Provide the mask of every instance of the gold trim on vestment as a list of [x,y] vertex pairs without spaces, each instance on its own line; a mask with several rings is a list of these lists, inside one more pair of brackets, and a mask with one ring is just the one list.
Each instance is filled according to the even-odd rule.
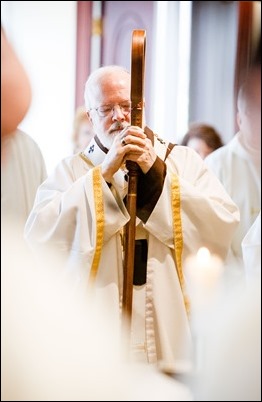
[[79,156],[88,164],[93,163],[88,159],[90,158],[87,158],[85,154],[82,152],[78,154],[80,155]]
[[[96,229],[96,242],[94,255],[89,277],[88,286],[92,286],[96,278],[97,273],[100,260],[103,243],[104,227],[104,216],[103,195],[102,188],[101,169],[100,165],[93,168],[93,181],[94,199],[95,207]],[[92,163],[86,155],[82,152],[78,155],[87,163]]]
[[102,182],[101,177],[100,166],[98,166],[93,169],[93,179],[95,208],[96,228],[96,243],[94,256],[90,273],[89,281],[89,285],[93,285],[96,278],[97,273],[100,260],[102,247],[103,243],[104,229],[104,208],[103,203]]
[[172,179],[171,187],[172,199],[173,226],[174,234],[174,238],[175,258],[178,275],[181,288],[182,292],[187,313],[189,313],[189,301],[185,293],[185,288],[184,277],[182,267],[182,256],[183,244],[182,225],[180,209],[181,211],[180,187],[179,180],[177,176],[173,174]]

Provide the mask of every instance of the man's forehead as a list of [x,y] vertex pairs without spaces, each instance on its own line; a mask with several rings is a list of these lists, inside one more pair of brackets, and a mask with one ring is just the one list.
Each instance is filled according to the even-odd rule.
[[123,76],[124,75],[120,76],[115,74],[114,75],[108,76],[106,79],[98,80],[97,81],[92,83],[92,86],[90,86],[89,91],[90,95],[95,97],[101,95],[101,93],[109,94],[115,92],[126,91],[130,92],[130,85],[131,85],[129,77],[127,75]]

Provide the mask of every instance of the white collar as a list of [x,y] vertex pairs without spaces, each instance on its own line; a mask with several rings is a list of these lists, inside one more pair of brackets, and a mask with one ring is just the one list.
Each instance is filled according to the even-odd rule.
[[86,148],[83,152],[86,157],[91,161],[94,166],[96,166],[102,163],[104,159],[106,154],[98,145],[94,138],[92,138],[92,139]]

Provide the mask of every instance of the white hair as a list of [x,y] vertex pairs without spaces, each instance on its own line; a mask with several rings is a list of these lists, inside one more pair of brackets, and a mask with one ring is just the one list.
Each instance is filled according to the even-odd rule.
[[97,69],[93,72],[90,75],[87,80],[85,85],[84,96],[86,110],[89,111],[92,107],[90,99],[91,88],[95,85],[97,85],[98,81],[102,79],[104,76],[109,75],[113,73],[125,73],[130,74],[128,70],[125,68],[121,66],[115,65],[110,65],[108,66],[104,66]]

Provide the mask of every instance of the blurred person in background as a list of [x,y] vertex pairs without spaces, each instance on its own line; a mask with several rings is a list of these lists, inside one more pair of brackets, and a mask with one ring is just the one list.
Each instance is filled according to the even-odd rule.
[[[261,47],[259,43],[256,62],[249,72],[246,81],[240,88],[238,103],[238,119],[240,130],[227,146],[216,151],[207,158],[211,158],[221,152],[221,160],[218,158],[212,161],[214,167],[219,164],[223,178],[229,189],[231,195],[240,206],[240,225],[244,237],[241,243],[243,255],[244,271],[247,286],[243,286],[242,276],[235,276],[228,292],[226,288],[221,288],[216,305],[212,307],[212,313],[204,324],[205,332],[205,339],[204,362],[201,370],[198,374],[191,389],[195,400],[200,401],[261,401],[261,228],[260,183],[261,159],[260,153],[261,131]],[[245,235],[245,224],[250,227]],[[226,165],[224,171],[222,166],[223,161]],[[242,264],[237,267],[243,268]]]
[[261,277],[261,210],[256,219],[242,241],[242,248],[244,264],[245,272],[248,283],[254,280],[258,280],[260,283]]
[[43,182],[46,177],[46,166],[41,152],[35,141],[29,136],[17,128],[23,119],[29,107],[31,100],[31,88],[28,78],[24,69],[17,57],[12,47],[9,43],[2,28],[1,30],[1,157],[1,213],[2,223],[13,222],[17,229],[20,227],[22,235],[24,225],[33,205],[37,188]]
[[[29,108],[31,100],[31,86],[27,75],[12,47],[8,41],[2,27],[1,28],[1,141],[5,136],[10,135],[15,132],[19,123],[22,121]],[[1,156],[4,157],[4,155],[1,151]]]
[[159,372],[153,367],[147,365],[127,363],[123,361],[122,351],[119,347],[119,335],[112,324],[111,309],[95,309],[82,298],[81,292],[72,292],[71,282],[61,277],[56,253],[52,254],[48,265],[45,259],[37,263],[21,244],[17,243],[15,249],[3,252],[1,271],[2,269],[1,297],[3,302],[1,308],[2,339],[1,346],[1,401],[166,401],[192,401],[192,394],[187,386]]
[[77,108],[75,115],[73,126],[73,131],[72,140],[74,145],[73,152],[75,153],[83,151],[87,146],[93,137],[94,136],[93,127],[88,115],[86,111],[84,106],[81,106]]
[[37,189],[47,176],[45,162],[39,147],[35,141],[30,136],[18,129],[2,138],[2,150],[5,156],[3,159],[1,173],[1,214],[2,222],[14,221],[12,222],[23,228],[33,205]]
[[212,152],[217,149],[224,145],[219,133],[215,129],[215,128],[210,125],[195,122],[195,123],[190,124],[188,132],[185,135],[180,145],[188,146],[194,149],[203,159]]
[[257,217],[261,208],[261,68],[255,68],[247,77],[246,81],[241,86],[238,94],[237,105],[237,119],[239,130],[234,136],[231,141],[211,154],[205,159],[205,163],[216,175],[224,186],[228,193],[238,206],[240,211],[240,223],[233,237],[228,261],[228,265],[232,268],[231,273],[243,275],[242,240]]
[[221,291],[217,301],[212,307],[212,312],[205,321],[202,321],[202,326],[205,333],[204,343],[205,347],[202,351],[203,361],[202,367],[197,373],[191,385],[192,392],[196,401],[261,401],[261,282],[257,280],[249,283],[247,288],[238,287],[237,281],[232,284],[231,291],[226,293]]
[[1,212],[2,224],[12,222],[23,233],[22,229],[32,208],[37,188],[43,182],[46,177],[46,166],[41,152],[35,141],[29,136],[21,131],[17,127],[24,117],[29,107],[31,100],[31,88],[28,78],[24,69],[7,39],[3,29],[1,29],[1,157]]
[[[242,249],[246,278],[249,286],[256,282],[261,283],[261,208],[254,222],[246,234],[242,242]],[[254,98],[254,126],[257,131],[261,130],[261,32],[260,36],[254,57],[250,74],[252,78],[249,78],[251,87],[253,86]],[[261,170],[261,163],[260,165],[260,172]]]

